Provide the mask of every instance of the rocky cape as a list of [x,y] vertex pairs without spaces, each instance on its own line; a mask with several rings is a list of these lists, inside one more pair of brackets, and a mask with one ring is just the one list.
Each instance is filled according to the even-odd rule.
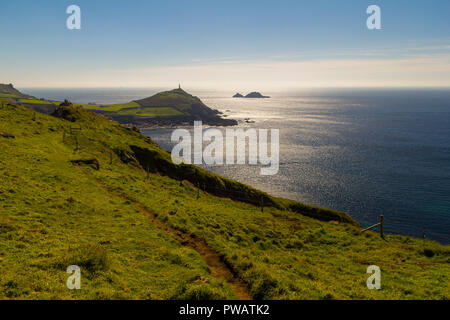
[[[194,121],[202,121],[204,125],[217,126],[230,126],[237,125],[237,121],[232,119],[225,119],[222,115],[220,111],[213,109],[204,104],[199,98],[188,93],[180,88],[162,92],[146,98],[132,101],[127,103],[111,105],[91,104],[78,104],[73,102],[73,106],[82,107],[90,111],[101,114],[108,118],[120,123],[141,128],[152,127],[172,127],[177,126],[192,125]],[[0,91],[4,96],[3,98],[22,105],[35,111],[48,114],[52,114],[57,109],[59,105],[63,106],[68,103],[72,104],[68,101],[63,102],[49,101],[42,99],[38,100],[32,96],[26,95],[15,89],[12,84],[7,85],[0,85]]]

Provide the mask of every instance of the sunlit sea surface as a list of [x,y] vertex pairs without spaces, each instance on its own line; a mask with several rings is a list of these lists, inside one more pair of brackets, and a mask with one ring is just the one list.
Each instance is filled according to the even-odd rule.
[[[209,166],[209,170],[253,186],[274,195],[348,212],[364,227],[378,222],[380,214],[385,215],[385,232],[423,236],[445,243],[450,243],[450,89],[304,89],[291,92],[264,92],[271,99],[235,99],[230,97],[236,92],[218,92],[192,89],[188,91],[200,97],[208,106],[220,110],[228,117],[239,121],[239,127],[261,129],[280,129],[280,169],[276,176],[261,176],[259,166],[239,165]],[[21,89],[26,93],[51,99],[68,98],[75,102],[119,103],[152,95],[161,89]],[[143,132],[169,151],[174,144],[169,140],[173,129],[150,129]],[[249,118],[256,123],[244,123],[245,118]]]

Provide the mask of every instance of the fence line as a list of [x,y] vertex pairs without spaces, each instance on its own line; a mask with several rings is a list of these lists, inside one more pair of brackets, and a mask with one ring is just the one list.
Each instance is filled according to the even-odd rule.
[[[264,207],[271,207],[269,204],[264,202],[264,197],[267,197],[268,195],[252,191],[229,190],[225,186],[222,188],[203,185],[203,188],[198,182],[196,183],[191,182],[188,180],[184,179],[180,181],[180,186],[182,186],[182,181],[188,181],[197,189],[197,199],[200,199],[200,191],[221,197],[221,196],[256,206],[261,208],[261,212],[264,212]],[[405,235],[410,234],[415,230],[417,234],[422,234],[422,237],[427,238],[430,236],[443,239],[448,238],[448,234],[431,231],[427,228],[418,226],[424,222],[409,218],[402,219],[402,218],[381,215],[379,222],[360,231],[365,232],[380,226],[380,234],[383,238],[386,226],[390,229],[396,228],[405,230]],[[79,150],[79,143],[78,138],[82,131],[82,127],[74,127],[70,126],[68,132],[75,140],[76,146],[76,150]],[[370,219],[372,214],[367,213],[359,216],[366,220],[366,221]],[[146,172],[146,179],[149,180],[149,168],[143,168]],[[109,157],[110,164],[111,164],[114,156],[110,150]],[[63,142],[65,141],[66,135],[66,129],[63,132]],[[411,224],[411,222],[416,222],[416,224]],[[406,231],[405,228],[410,230]]]
[[[412,219],[404,219],[392,218],[381,214],[379,222],[369,227],[362,230],[364,232],[380,226],[379,234],[380,232],[381,237],[384,237],[387,224],[389,230],[391,226],[392,227],[400,227],[397,229],[405,229],[405,227],[411,231],[405,232],[405,236],[406,235],[414,233],[413,229],[418,233],[423,235],[427,238],[428,234],[437,238],[448,238],[448,234],[431,231],[424,227],[419,226],[424,222],[416,220],[417,224],[411,224]],[[258,205],[257,198],[260,194],[251,194],[237,190],[233,190],[229,191],[223,188],[211,187],[206,188],[206,190],[194,185],[199,191],[208,192],[211,190],[223,192],[226,197],[231,197],[235,200],[244,202],[248,204],[253,195],[254,200],[249,204]],[[263,212],[264,204],[263,199],[258,204]],[[369,218],[371,214],[368,214],[364,217]],[[246,197],[241,197],[241,195],[246,195]],[[199,198],[199,192],[198,195]]]
[[380,222],[367,228],[362,230],[361,232],[363,233],[364,232],[372,229],[376,227],[380,227],[380,234],[381,238],[384,238],[383,229],[383,223],[384,217],[382,214],[380,217]]

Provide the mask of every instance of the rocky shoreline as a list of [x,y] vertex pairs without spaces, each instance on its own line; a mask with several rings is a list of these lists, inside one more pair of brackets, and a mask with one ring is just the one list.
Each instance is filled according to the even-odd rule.
[[202,121],[204,125],[213,126],[234,126],[238,124],[237,120],[231,119],[225,119],[220,117],[209,119],[202,119],[197,117],[185,116],[163,117],[148,118],[144,119],[139,119],[135,117],[129,116],[112,116],[104,115],[109,118],[122,124],[125,124],[130,126],[134,126],[140,129],[163,128],[171,128],[191,126],[193,125],[194,121]]

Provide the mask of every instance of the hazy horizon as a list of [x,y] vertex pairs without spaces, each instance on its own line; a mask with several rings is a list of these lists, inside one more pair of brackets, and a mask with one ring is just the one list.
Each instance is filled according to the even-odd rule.
[[[285,88],[277,90],[272,88],[267,90],[260,87],[254,86],[248,89],[244,88],[229,89],[208,87],[207,88],[184,86],[180,87],[190,94],[197,96],[205,102],[212,97],[231,98],[235,93],[239,92],[244,95],[250,92],[258,91],[265,95],[269,95],[273,99],[266,99],[281,102],[284,98],[309,97],[322,97],[326,96],[332,98],[365,96],[373,98],[391,93],[396,95],[405,93],[409,95],[420,92],[424,94],[431,93],[450,93],[450,87],[443,87],[387,88],[365,88],[361,87],[357,88],[338,88],[334,87],[310,88]],[[159,92],[166,91],[178,88],[178,86],[154,87],[95,87],[83,88],[69,87],[65,88],[45,87],[16,87],[22,92],[39,98],[43,98],[49,100],[61,101],[65,98],[77,103],[95,103],[106,104],[123,103],[152,96]],[[242,99],[232,99],[238,102],[242,102]]]
[[[168,2],[136,1],[132,3],[77,0],[81,13],[81,30],[69,30],[66,26],[67,8],[73,2],[52,0],[44,2],[19,0],[0,3],[0,27],[8,32],[1,36],[7,50],[0,50],[0,83],[13,83],[18,87],[172,87],[180,83],[199,88],[218,87],[230,90],[253,88],[257,90],[304,87],[450,87],[450,24],[448,20],[450,2],[408,0],[391,1],[379,0],[375,3],[355,0],[343,2],[317,1],[232,1],[222,2],[200,1],[178,1]],[[368,5],[377,4],[381,9],[381,30],[369,30],[366,25]]]
[[[169,86],[148,86],[150,85],[142,86],[24,86],[18,87],[15,83],[9,82],[5,82],[1,84],[12,84],[15,88],[32,89],[144,89],[148,88],[157,89],[174,89],[178,88],[178,85]],[[450,89],[450,85],[444,86],[402,86],[397,86],[328,86],[315,86],[317,87],[298,86],[282,87],[288,90],[326,89],[395,89]],[[230,89],[210,86],[205,86],[185,87],[181,86],[181,89],[188,90],[185,88],[192,89],[201,89],[213,91],[230,91]],[[256,84],[251,87],[242,87],[243,91],[254,90],[250,88],[267,88],[269,87],[259,86]],[[275,92],[277,87],[271,87]],[[280,91],[286,91],[285,89]]]

